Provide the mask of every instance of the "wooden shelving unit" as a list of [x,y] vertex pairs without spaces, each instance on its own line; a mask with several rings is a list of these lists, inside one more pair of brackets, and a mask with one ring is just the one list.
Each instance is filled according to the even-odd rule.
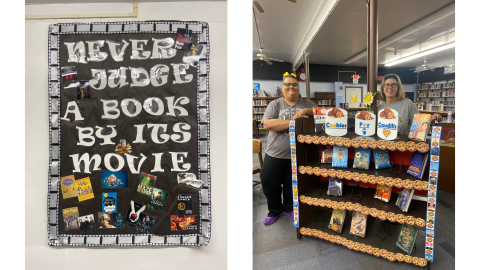
[[[409,257],[418,264],[425,266],[429,265],[425,259],[425,242],[428,184],[428,168],[425,169],[424,177],[420,180],[413,177],[406,173],[413,151],[390,151],[390,161],[397,163],[393,166],[399,168],[402,162],[405,170],[397,174],[389,172],[391,169],[384,169],[376,170],[371,160],[369,170],[353,169],[354,147],[349,147],[349,161],[348,168],[333,168],[331,164],[320,163],[319,158],[320,154],[319,140],[314,144],[312,139],[304,139],[306,135],[319,137],[323,136],[328,137],[325,133],[315,134],[313,119],[295,119],[295,147],[297,174],[297,180],[294,184],[294,201],[298,201],[298,219],[297,238],[300,239],[305,236],[314,237],[329,241],[335,244],[358,251],[364,252],[393,261],[399,261],[390,255],[402,257],[407,255],[395,246],[403,223],[394,220],[383,220],[370,214],[368,215],[365,239],[349,234],[353,210],[348,209],[343,228],[342,233],[338,234],[328,228],[333,209],[340,202],[361,205],[364,212],[372,208],[397,216],[412,217],[419,222],[413,225],[419,230],[415,242],[416,246]],[[418,180],[410,207],[407,212],[402,212],[395,204],[400,188],[394,187],[390,201],[386,202],[373,198],[377,184],[374,179],[383,179],[389,177],[397,180],[401,179],[403,183]],[[339,171],[345,175],[348,172],[352,173],[365,174],[372,179],[373,184],[367,181],[342,178],[344,182],[343,195],[339,197],[327,195],[328,185],[328,176],[337,175]],[[377,136],[363,137],[349,131],[345,136],[340,138],[375,140],[379,143],[384,141]],[[410,141],[406,135],[401,135],[394,142],[402,141],[406,143]],[[318,202],[329,199],[331,204],[322,206]],[[383,250],[383,256],[372,251],[377,251]],[[308,174],[307,166],[311,168]],[[421,149],[420,145],[415,149]],[[312,172],[316,170],[318,174]]]

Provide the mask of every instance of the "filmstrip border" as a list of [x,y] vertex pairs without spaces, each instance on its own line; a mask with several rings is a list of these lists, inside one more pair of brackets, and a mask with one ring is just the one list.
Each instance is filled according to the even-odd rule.
[[[210,156],[210,121],[209,98],[209,74],[210,70],[209,63],[210,48],[209,39],[209,26],[207,22],[193,21],[136,21],[133,22],[66,23],[53,24],[49,26],[48,49],[48,80],[49,102],[49,170],[48,175],[47,224],[48,242],[50,246],[143,246],[149,245],[154,246],[207,246],[211,236],[211,179]],[[176,33],[178,27],[188,29],[199,36],[198,42],[206,47],[206,55],[200,61],[197,67],[197,113],[198,135],[198,162],[199,166],[198,177],[206,183],[199,193],[199,234],[175,235],[135,234],[103,235],[79,235],[59,234],[58,216],[59,212],[60,168],[60,141],[61,137],[60,122],[60,73],[59,35],[66,34],[86,34],[90,33],[101,34],[136,33]],[[206,154],[201,152],[206,146]]]

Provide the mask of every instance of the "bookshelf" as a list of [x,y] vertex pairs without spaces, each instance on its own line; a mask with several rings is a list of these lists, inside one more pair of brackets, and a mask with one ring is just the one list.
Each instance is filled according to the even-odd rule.
[[422,102],[425,109],[427,103],[431,103],[434,108],[438,109],[443,102],[445,110],[446,112],[455,110],[455,80],[447,81],[435,82],[420,84],[418,88],[418,93],[417,97],[418,102]]
[[[295,222],[297,229],[297,237],[300,241],[304,237],[313,237],[328,241],[335,245],[370,254],[377,257],[401,263],[407,262],[395,259],[398,253],[401,259],[406,256],[396,245],[402,225],[407,223],[407,217],[413,217],[415,221],[413,225],[418,231],[414,249],[410,255],[412,261],[426,267],[429,263],[425,260],[426,252],[427,227],[431,230],[434,225],[427,223],[427,199],[430,195],[428,177],[429,168],[425,168],[425,175],[419,180],[405,173],[415,150],[430,151],[430,147],[421,149],[426,146],[414,141],[414,148],[399,150],[395,147],[389,148],[390,159],[395,169],[393,173],[388,169],[375,169],[374,161],[370,161],[370,170],[354,169],[352,165],[355,154],[355,147],[349,147],[348,154],[349,161],[348,168],[333,168],[331,164],[320,163],[320,144],[337,145],[339,139],[358,139],[375,140],[377,144],[386,142],[377,136],[363,137],[351,132],[329,143],[325,132],[316,135],[313,120],[314,119],[298,119],[294,121],[295,126],[290,131],[295,139],[294,149],[296,155],[294,165],[298,169],[293,174],[294,205],[298,211],[295,215]],[[393,185],[391,198],[388,203],[374,198],[375,189],[379,181],[385,181],[389,177],[405,185],[413,180],[415,191],[408,212],[402,212],[395,204],[402,186]],[[367,213],[367,220],[366,233],[364,238],[352,235],[349,231],[354,210]],[[339,234],[327,228],[334,209],[347,210],[342,232]],[[343,196],[338,197],[327,195],[329,177],[343,178]],[[397,140],[391,141],[395,146],[400,142],[406,143],[411,142],[406,135],[400,135]],[[384,211],[386,215],[395,217],[381,218],[374,212],[369,211],[373,208],[378,211]],[[338,206],[341,201],[345,205],[343,209]],[[379,250],[384,250],[385,256],[379,254]],[[355,180],[355,173],[358,173]],[[430,145],[429,141],[425,142]]]

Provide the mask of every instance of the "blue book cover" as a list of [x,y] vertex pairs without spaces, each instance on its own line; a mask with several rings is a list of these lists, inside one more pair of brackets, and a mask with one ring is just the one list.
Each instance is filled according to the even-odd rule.
[[375,169],[377,169],[390,168],[391,166],[388,150],[374,149],[373,152],[374,153]]
[[353,168],[367,170],[369,170],[370,162],[370,149],[358,148],[355,151],[355,156],[354,161]]
[[407,171],[407,174],[411,175],[420,180],[423,175],[424,163],[424,159],[426,155],[426,153],[422,153],[418,151],[415,151],[412,157],[409,167]]
[[107,193],[102,193],[102,212],[108,213],[109,212],[117,212],[117,193],[115,192],[111,192]]
[[127,188],[128,186],[128,172],[126,171],[119,171],[115,172],[109,171],[101,171],[101,188]]
[[336,196],[342,196],[343,194],[343,179],[339,179],[335,177],[329,177],[329,183],[327,193],[327,195]]
[[333,149],[332,163],[332,167],[348,168],[348,147],[340,146],[335,145]]

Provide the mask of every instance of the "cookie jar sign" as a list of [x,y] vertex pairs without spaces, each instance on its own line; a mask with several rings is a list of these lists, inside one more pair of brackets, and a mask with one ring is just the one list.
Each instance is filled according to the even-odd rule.
[[347,134],[348,122],[348,116],[347,111],[335,107],[326,111],[325,127],[325,131],[328,135],[333,136],[343,136]]
[[387,108],[384,109],[379,111],[379,114],[377,128],[377,135],[381,138],[385,140],[392,140],[396,139],[398,130],[398,112],[395,110],[391,109],[387,107]]
[[375,114],[365,111],[360,111],[362,112],[356,114],[355,117],[355,132],[357,135],[364,136],[371,136],[375,134],[375,126],[376,128],[375,122],[376,122],[375,118]]

